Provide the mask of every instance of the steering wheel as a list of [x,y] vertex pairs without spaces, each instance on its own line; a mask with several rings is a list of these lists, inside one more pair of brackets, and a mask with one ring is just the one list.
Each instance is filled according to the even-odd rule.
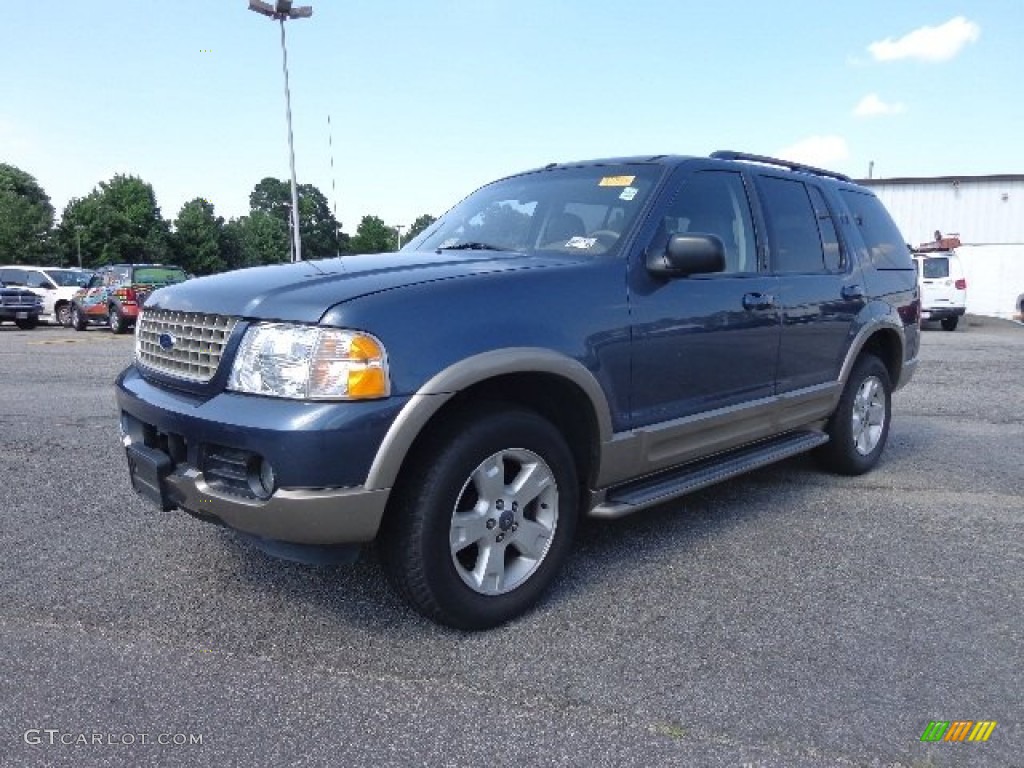
[[588,237],[596,238],[601,246],[607,250],[615,244],[621,235],[613,230],[604,229],[602,230],[596,230],[588,234]]

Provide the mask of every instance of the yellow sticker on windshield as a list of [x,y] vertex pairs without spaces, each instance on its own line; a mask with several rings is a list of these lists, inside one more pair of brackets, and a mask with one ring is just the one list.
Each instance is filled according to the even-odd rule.
[[599,186],[606,187],[626,187],[632,184],[636,176],[607,176],[601,178],[599,182]]

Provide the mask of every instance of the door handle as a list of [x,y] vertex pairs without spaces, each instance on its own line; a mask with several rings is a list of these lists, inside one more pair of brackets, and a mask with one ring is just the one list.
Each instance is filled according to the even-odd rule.
[[769,294],[759,293],[746,293],[742,299],[742,304],[745,310],[761,310],[770,309],[775,306],[775,297]]
[[862,287],[858,284],[852,284],[850,285],[846,285],[842,287],[841,292],[842,298],[849,300],[860,299],[864,297],[864,293]]

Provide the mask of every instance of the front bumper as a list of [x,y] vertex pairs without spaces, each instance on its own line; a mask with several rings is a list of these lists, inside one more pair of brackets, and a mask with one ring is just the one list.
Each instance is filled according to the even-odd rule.
[[[406,398],[350,403],[307,403],[223,392],[205,398],[156,386],[131,367],[118,378],[116,395],[121,411],[121,430],[135,490],[164,509],[180,508],[198,517],[219,522],[259,538],[305,545],[335,545],[369,542],[376,535],[391,489],[364,487],[375,453]],[[259,496],[257,485],[244,479],[263,460],[271,465],[278,480],[270,497]],[[233,466],[226,458],[240,457]]]
[[[367,543],[376,536],[391,489],[369,490],[362,487],[334,489],[278,489],[268,500],[245,499],[218,492],[209,485],[201,471],[188,465],[179,465],[163,478],[163,498],[170,502],[170,507],[178,507],[200,518],[219,523],[259,538],[295,544],[324,546]],[[143,489],[136,480],[136,491],[160,506],[161,489]],[[131,439],[128,435],[123,438],[130,462],[135,461]]]

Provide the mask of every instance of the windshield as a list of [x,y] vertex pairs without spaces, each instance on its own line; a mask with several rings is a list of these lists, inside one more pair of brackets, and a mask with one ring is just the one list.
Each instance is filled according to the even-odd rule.
[[661,173],[661,167],[640,164],[559,168],[534,172],[496,182],[472,194],[405,246],[402,250],[507,250],[527,253],[550,251],[601,255],[616,252],[621,238],[634,222]]
[[180,268],[158,267],[144,267],[135,269],[133,279],[134,284],[161,285],[169,285],[185,281],[187,277],[186,273]]
[[66,269],[48,269],[44,272],[59,286],[64,287],[84,287],[92,276],[92,272],[70,270]]

